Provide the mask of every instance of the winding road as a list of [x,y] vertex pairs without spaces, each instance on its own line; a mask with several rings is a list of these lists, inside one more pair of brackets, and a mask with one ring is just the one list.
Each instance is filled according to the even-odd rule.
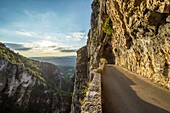
[[145,78],[138,75],[133,74],[121,68],[117,67],[116,66],[107,64],[104,69],[104,71],[102,77],[102,100],[103,106],[102,104],[103,109],[103,113],[170,113],[170,91],[160,87],[152,83],[148,80]]

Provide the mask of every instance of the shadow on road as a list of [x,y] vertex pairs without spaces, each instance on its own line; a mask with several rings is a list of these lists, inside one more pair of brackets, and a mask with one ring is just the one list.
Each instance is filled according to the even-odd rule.
[[[169,113],[169,112],[157,106],[151,104],[141,99],[131,87],[133,85],[135,85],[135,83],[128,78],[122,73],[114,67],[112,66],[107,66],[106,64],[102,78],[102,100],[103,106],[102,104],[103,113]],[[145,97],[147,95],[146,93]]]

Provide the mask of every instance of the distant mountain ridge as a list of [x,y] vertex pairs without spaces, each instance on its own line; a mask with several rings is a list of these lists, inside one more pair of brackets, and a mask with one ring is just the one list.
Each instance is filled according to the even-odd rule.
[[30,59],[36,60],[40,61],[47,62],[54,64],[58,66],[70,66],[75,67],[76,65],[76,56],[65,56],[61,57],[30,57]]

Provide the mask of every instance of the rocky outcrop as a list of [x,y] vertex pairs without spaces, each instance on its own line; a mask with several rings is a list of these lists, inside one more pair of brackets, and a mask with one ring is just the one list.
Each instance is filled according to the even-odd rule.
[[[79,61],[78,64],[82,63],[87,64],[87,73],[83,72],[86,77],[82,77],[81,74],[82,66],[77,64],[77,71],[76,80],[83,79],[88,84],[87,93],[90,87],[90,83],[95,77],[90,74],[99,67],[101,58],[106,59],[109,64],[114,64],[127,69],[130,71],[148,78],[157,84],[162,86],[170,90],[170,4],[169,0],[93,0],[92,7],[91,24],[91,28],[89,31],[87,43],[87,60],[83,61],[84,62]],[[82,84],[75,84],[74,91],[79,90],[78,92],[83,91],[83,88],[78,88]],[[91,98],[88,98],[88,93],[85,98],[86,102],[92,102]],[[86,110],[85,104],[83,104],[82,111],[91,112]],[[82,52],[84,53],[78,54],[78,57],[85,56],[86,52]],[[79,113],[80,109],[77,111],[73,109],[74,113]],[[80,101],[78,100],[74,100],[73,104]]]
[[81,111],[81,107],[87,91],[89,79],[88,72],[88,62],[87,51],[87,47],[85,46],[83,47],[77,51],[77,56],[76,69],[76,73],[74,85],[74,90],[72,98],[72,108],[71,112],[74,113],[80,113]]
[[[170,83],[169,79],[170,75],[170,39],[169,41],[170,33],[170,24],[169,20],[170,14],[170,2],[167,0],[162,1],[154,0],[135,0],[131,1],[115,0],[93,0],[92,7],[93,11],[91,21],[91,29],[89,33],[88,44],[87,42],[88,49],[88,53],[90,60],[91,69],[96,68],[99,64],[99,58],[107,58],[108,63],[112,63],[125,68],[133,72],[144,76],[150,79],[156,83],[169,89],[170,87]],[[109,19],[112,22],[108,22]]]
[[0,112],[3,113],[63,113],[67,112],[68,113],[70,111],[71,99],[71,88],[67,86],[67,89],[63,89],[65,83],[58,69],[55,65],[49,63],[45,63],[31,60],[24,57],[11,51],[10,49],[6,48],[4,44],[0,43]]
[[170,75],[170,39],[169,41],[170,35],[170,24],[168,21],[170,14],[170,2],[167,0],[162,1],[154,0],[142,0],[128,1],[108,0],[106,3],[107,10],[107,14],[108,14],[112,21],[113,27],[113,31],[111,39],[112,50],[115,56],[116,65],[123,67],[133,72],[144,76],[151,79],[155,82],[169,89],[170,87],[170,83],[169,79]]
[[85,46],[83,47],[77,51],[77,55],[76,72],[74,87],[74,90],[72,100],[72,108],[71,113],[87,113],[85,112],[94,113],[101,113],[102,111],[101,94],[101,74],[97,72],[97,69],[93,70],[94,71],[89,71],[89,63],[87,53],[87,47]]

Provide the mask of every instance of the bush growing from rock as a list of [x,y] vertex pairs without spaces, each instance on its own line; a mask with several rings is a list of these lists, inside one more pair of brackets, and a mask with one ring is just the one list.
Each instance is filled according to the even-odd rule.
[[113,31],[112,24],[112,22],[110,18],[108,17],[105,21],[102,31],[103,30],[106,34],[111,35]]

